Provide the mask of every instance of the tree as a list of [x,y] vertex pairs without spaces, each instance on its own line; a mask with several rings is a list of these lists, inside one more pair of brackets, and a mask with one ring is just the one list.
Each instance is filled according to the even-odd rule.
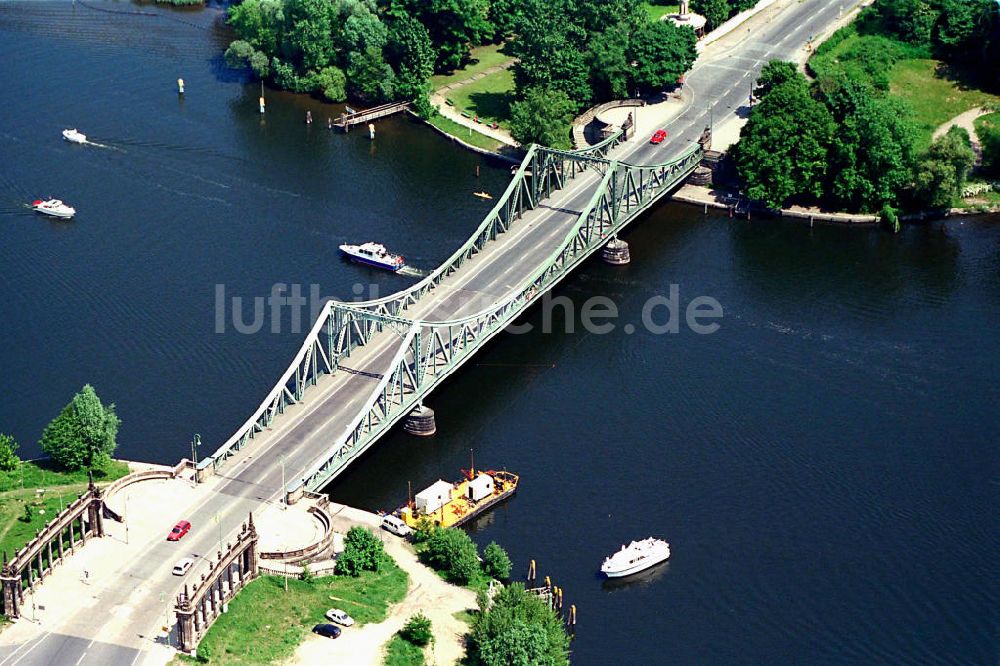
[[485,39],[492,37],[494,28],[487,18],[489,9],[487,0],[391,0],[390,13],[397,15],[404,12],[418,19],[427,29],[437,53],[436,71],[450,71],[460,66],[468,57],[470,45],[478,45]]
[[282,0],[244,0],[240,3],[231,5],[228,11],[228,20],[234,31],[239,38],[246,41],[255,49],[263,52],[269,56],[277,54],[282,38],[284,22],[284,5]]
[[982,150],[982,168],[984,172],[996,176],[1000,176],[1000,114],[994,113],[977,120],[975,126]]
[[406,14],[393,21],[389,31],[389,38],[386,51],[386,58],[397,73],[397,92],[399,97],[406,99],[413,100],[426,93],[428,79],[432,75],[436,55],[427,30],[419,21]]
[[56,418],[45,427],[40,444],[43,451],[60,466],[69,470],[98,467],[108,462],[116,447],[116,437],[120,423],[113,404],[106,407],[102,404],[93,387],[87,384],[77,393]]
[[232,69],[241,69],[248,66],[249,58],[255,53],[255,49],[247,41],[241,40],[233,40],[224,53],[224,60],[227,66]]
[[17,469],[21,462],[19,458],[16,454],[19,446],[15,439],[11,436],[6,434],[0,433],[0,470],[5,471],[12,471]]
[[483,554],[483,568],[486,573],[493,578],[503,580],[509,577],[511,569],[511,561],[506,551],[495,542],[491,542],[485,548]]
[[571,122],[576,108],[565,92],[543,87],[537,87],[527,90],[523,100],[512,103],[510,124],[512,136],[522,144],[535,143],[554,148],[566,149],[571,146],[569,136]]
[[301,71],[317,71],[330,64],[336,53],[331,36],[334,24],[335,8],[330,0],[285,0],[286,29],[281,49],[287,53],[288,60]]
[[919,204],[935,208],[950,207],[955,198],[960,196],[968,174],[974,164],[975,158],[967,130],[954,125],[946,134],[935,140],[918,163],[914,177],[914,193]]
[[757,78],[755,91],[758,98],[762,98],[775,88],[780,85],[790,80],[797,78],[798,72],[795,64],[791,62],[774,59],[765,64],[762,68]]
[[629,48],[629,59],[634,65],[634,75],[637,86],[645,92],[657,92],[677,84],[681,76],[690,68],[697,56],[695,44],[697,40],[695,33],[690,27],[680,27],[668,21],[655,21],[644,24],[631,38]]
[[357,577],[365,570],[380,571],[384,558],[384,546],[380,539],[369,530],[355,525],[349,529],[344,541],[344,550],[336,557],[335,574]]
[[322,69],[316,76],[317,89],[327,100],[338,102],[346,99],[346,78],[344,72],[338,68],[332,65]]
[[424,552],[424,557],[428,564],[435,568],[446,572],[452,581],[465,584],[472,580],[480,569],[477,546],[463,530],[436,527],[432,532],[429,538],[426,542],[427,546]]
[[774,88],[752,111],[748,122],[741,132],[740,143],[733,149],[735,164],[751,198],[764,201],[768,206],[777,208],[793,196],[821,197],[827,168],[827,158],[834,127],[833,120],[828,110],[809,95],[807,85],[800,73],[794,78]]
[[526,99],[529,89],[538,87],[562,91],[574,104],[573,111],[590,102],[593,93],[589,79],[590,68],[586,60],[588,35],[585,29],[571,20],[574,14],[571,0],[524,0],[522,15],[516,27],[516,37],[509,43],[508,52],[519,60],[513,67],[516,88],[519,98]]
[[629,96],[629,82],[632,74],[627,54],[628,44],[628,36],[622,28],[616,26],[593,36],[589,43],[587,59],[590,67],[590,77],[595,99],[601,101],[625,98]]
[[347,88],[352,96],[368,103],[375,103],[393,99],[395,87],[395,75],[391,67],[384,61],[381,51],[370,46],[364,53],[351,52],[348,57],[347,80]]
[[21,521],[26,523],[30,523],[33,519],[34,515],[34,510],[29,501],[24,504],[24,510],[22,518],[21,516]]
[[910,120],[911,110],[902,100],[890,97],[858,96],[854,108],[845,108],[831,148],[830,168],[831,182],[827,188],[835,203],[849,210],[879,211],[885,206],[897,206],[899,194],[911,179],[913,166],[913,145],[917,131]]
[[304,563],[302,567],[302,571],[300,572],[299,579],[306,584],[310,584],[316,579],[309,567],[308,563]]
[[487,605],[480,605],[480,612],[475,621],[470,639],[471,654],[475,662],[487,666],[560,666],[568,664],[569,638],[560,619],[548,605],[538,597],[525,591],[523,584],[515,583],[500,590]]
[[730,15],[731,8],[727,0],[691,0],[690,7],[693,12],[701,15],[706,18],[706,30],[712,30],[726,21]]
[[433,637],[431,620],[425,616],[422,612],[418,613],[410,617],[404,625],[400,633],[403,638],[414,645],[421,647],[425,646],[430,642]]
[[895,34],[903,41],[919,46],[929,46],[931,41],[931,34],[937,18],[938,14],[926,0],[881,0],[874,6],[886,30]]

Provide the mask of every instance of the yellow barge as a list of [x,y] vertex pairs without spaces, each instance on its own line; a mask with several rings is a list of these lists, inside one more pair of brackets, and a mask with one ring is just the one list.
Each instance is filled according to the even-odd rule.
[[463,470],[464,478],[455,483],[440,480],[419,493],[397,512],[401,519],[411,528],[417,528],[423,519],[427,519],[443,527],[458,527],[514,494],[519,481],[519,475],[510,472],[489,470],[485,471]]

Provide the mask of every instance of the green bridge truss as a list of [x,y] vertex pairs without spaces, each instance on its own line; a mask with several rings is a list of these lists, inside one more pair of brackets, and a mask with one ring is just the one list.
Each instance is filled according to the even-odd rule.
[[[266,428],[290,405],[302,401],[307,388],[316,384],[321,375],[345,371],[342,365],[358,348],[371,344],[377,334],[387,331],[394,333],[395,355],[351,423],[313,465],[286,485],[286,493],[302,488],[318,491],[370,447],[386,430],[416,407],[441,381],[455,371],[483,345],[641,213],[683,181],[701,161],[703,151],[697,144],[673,161],[654,165],[635,165],[610,159],[610,153],[623,139],[621,131],[605,141],[582,151],[559,151],[532,145],[502,196],[471,237],[453,255],[423,280],[398,293],[365,302],[328,301],[292,362],[260,406],[216,452],[198,463],[198,468],[218,467]],[[449,277],[516,225],[526,210],[533,209],[583,174],[595,181],[592,195],[557,248],[523,282],[504,297],[477,312],[454,320],[432,321],[407,316],[408,311],[429,293],[447,286]]]

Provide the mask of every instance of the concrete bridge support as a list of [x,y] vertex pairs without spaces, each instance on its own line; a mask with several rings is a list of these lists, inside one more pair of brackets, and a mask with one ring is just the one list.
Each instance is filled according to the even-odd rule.
[[418,436],[430,436],[436,433],[435,413],[432,409],[421,404],[411,411],[404,423],[404,429],[407,433]]

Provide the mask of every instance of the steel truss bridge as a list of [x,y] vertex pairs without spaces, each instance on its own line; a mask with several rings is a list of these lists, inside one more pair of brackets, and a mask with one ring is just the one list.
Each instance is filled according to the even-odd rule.
[[[389,296],[364,302],[328,301],[290,365],[254,413],[223,445],[197,465],[199,470],[217,471],[236,453],[269,428],[290,405],[300,403],[325,374],[362,373],[376,380],[365,398],[342,423],[342,429],[307,468],[293,472],[284,492],[321,489],[378,440],[392,425],[422,403],[423,399],[488,341],[646,209],[682,182],[702,160],[702,149],[697,143],[672,161],[651,165],[636,165],[614,159],[615,149],[625,141],[621,131],[599,144],[580,151],[561,151],[532,145],[502,196],[471,237],[448,259],[419,283]],[[474,310],[443,319],[425,304],[436,294],[448,291],[456,273],[495,258],[489,255],[492,247],[523,225],[528,212],[543,208],[575,214],[551,253],[505,294],[472,304]],[[580,211],[559,208],[572,193],[592,193]]]

